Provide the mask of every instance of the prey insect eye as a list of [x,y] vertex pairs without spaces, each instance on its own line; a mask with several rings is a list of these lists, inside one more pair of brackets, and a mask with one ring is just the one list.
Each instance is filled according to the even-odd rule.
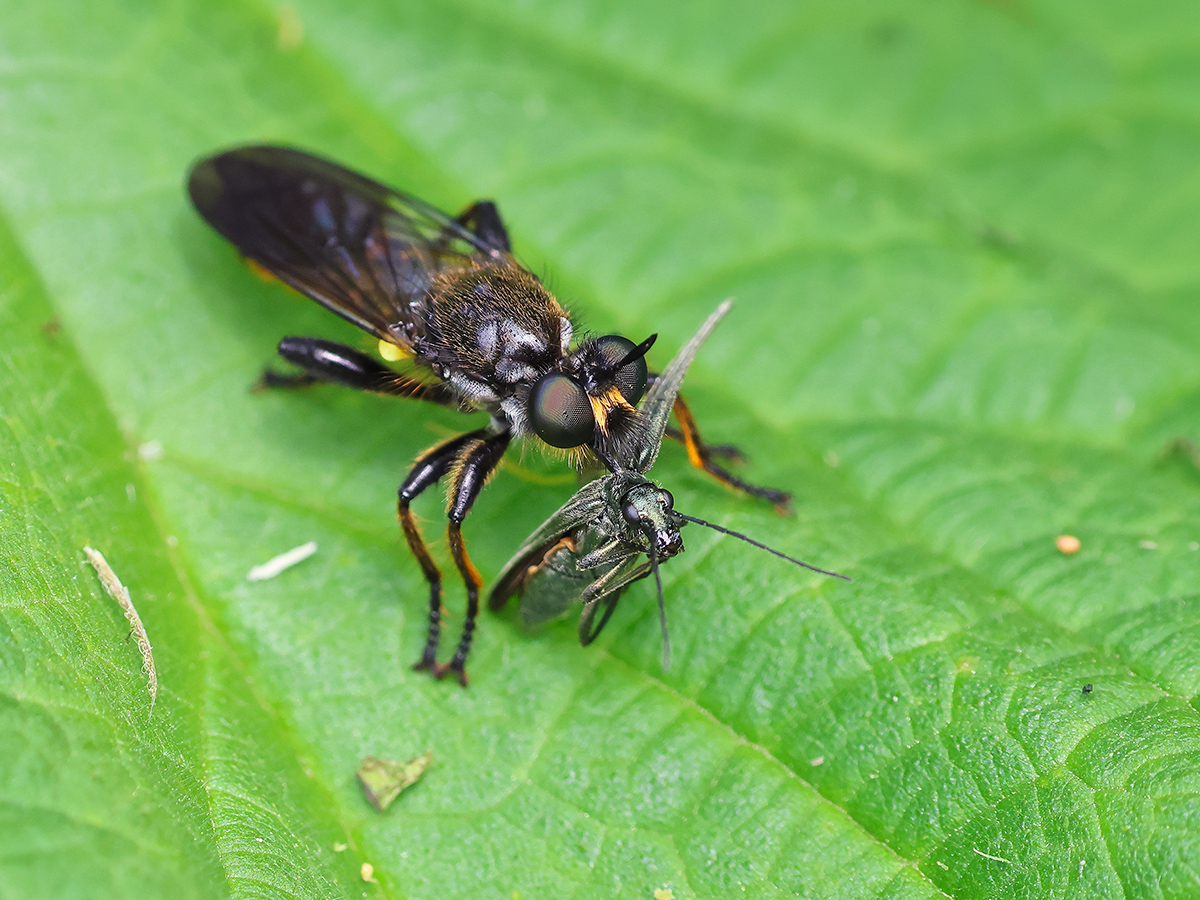
[[573,448],[590,442],[594,434],[595,424],[591,404],[584,389],[570,378],[560,373],[552,373],[542,377],[532,388],[528,401],[528,412],[534,432],[550,446],[566,449]]
[[[621,394],[630,405],[636,405],[643,395],[648,381],[648,368],[643,355],[617,369],[612,375]],[[595,346],[608,365],[615,366],[638,346],[627,338],[617,335],[609,335],[597,339]]]
[[639,525],[641,520],[641,516],[639,511],[635,504],[631,502],[626,502],[623,506],[622,513],[627,522],[634,525]]
[[673,495],[665,489],[660,489],[659,494],[660,503],[668,510],[673,509],[674,501]]

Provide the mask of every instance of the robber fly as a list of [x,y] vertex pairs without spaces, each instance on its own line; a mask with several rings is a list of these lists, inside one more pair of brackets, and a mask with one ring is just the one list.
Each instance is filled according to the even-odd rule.
[[[656,336],[637,344],[616,334],[576,341],[571,319],[538,278],[515,261],[505,227],[493,202],[477,201],[456,218],[334,163],[294,149],[250,145],[199,161],[189,173],[188,192],[198,212],[250,261],[376,338],[385,361],[407,360],[414,374],[401,374],[375,358],[345,345],[313,337],[283,337],[277,353],[302,370],[296,375],[264,374],[267,386],[295,386],[323,382],[490,414],[489,425],[437,444],[421,455],[399,489],[398,514],[403,533],[430,587],[428,636],[415,669],[454,674],[466,685],[465,663],[475,627],[481,578],[467,555],[460,527],[482,487],[513,439],[532,434],[552,447],[574,450],[579,462],[593,456],[611,471],[643,441],[637,405],[651,379],[645,357]],[[413,499],[448,474],[448,545],[467,592],[467,615],[457,650],[448,665],[436,662],[441,623],[441,577],[409,509]],[[676,397],[677,437],[686,444],[691,461],[724,483],[787,508],[788,494],[747,484],[712,462],[719,449],[705,446],[684,403]]]
[[490,594],[489,607],[500,610],[514,593],[521,594],[521,618],[528,626],[559,616],[575,604],[583,605],[578,634],[582,645],[590,644],[607,624],[625,587],[654,573],[663,638],[663,669],[669,668],[669,643],[659,564],[684,551],[680,528],[691,522],[731,535],[804,568],[849,581],[846,576],[814,567],[735,532],[675,510],[672,494],[644,477],[657,458],[667,422],[686,371],[699,348],[728,309],[731,301],[722,303],[654,382],[641,407],[643,428],[640,443],[627,447],[628,453],[611,473],[586,484],[526,540],[502,571]]

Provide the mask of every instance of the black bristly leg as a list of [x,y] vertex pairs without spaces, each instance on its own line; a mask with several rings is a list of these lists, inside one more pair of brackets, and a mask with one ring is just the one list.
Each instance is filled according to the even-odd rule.
[[283,374],[270,369],[264,369],[258,382],[252,387],[255,392],[267,389],[298,389],[321,383],[322,379],[308,372],[303,372],[295,374]]
[[507,253],[512,251],[508,234],[495,203],[489,200],[480,200],[473,204],[457,217],[456,221],[474,233],[482,242],[495,249]]
[[[736,462],[744,458],[740,451],[732,445],[709,445],[704,442],[689,408],[681,395],[676,395],[673,410],[679,429],[667,427],[664,435],[685,445],[691,465],[704,471],[726,486],[770,501],[779,513],[785,515],[791,514],[791,496],[786,492],[771,488],[759,487],[742,480],[715,463],[712,458],[721,458]],[[659,376],[655,373],[649,373],[649,384],[653,385]]]
[[259,383],[265,387],[301,387],[316,383],[331,383],[363,391],[425,400],[449,407],[458,407],[458,401],[447,384],[441,382],[429,384],[413,380],[397,373],[369,355],[337,342],[307,337],[284,337],[277,346],[279,355],[304,370],[298,375],[284,375],[267,370]]
[[504,431],[484,438],[462,452],[453,482],[448,492],[448,541],[453,558],[466,587],[468,603],[466,618],[457,650],[450,663],[435,670],[437,677],[441,678],[448,672],[453,672],[463,686],[467,685],[465,661],[471,646],[478,609],[478,597],[482,579],[467,555],[461,532],[461,525],[487,479],[503,455],[511,439],[511,432]]
[[436,672],[436,657],[440,634],[441,605],[440,600],[441,574],[431,557],[410,511],[410,503],[426,489],[440,480],[453,465],[465,449],[485,439],[488,434],[487,429],[480,429],[439,444],[422,454],[398,490],[398,517],[410,550],[418,562],[430,589],[429,624],[427,640],[421,657],[413,668],[417,670],[432,669]]

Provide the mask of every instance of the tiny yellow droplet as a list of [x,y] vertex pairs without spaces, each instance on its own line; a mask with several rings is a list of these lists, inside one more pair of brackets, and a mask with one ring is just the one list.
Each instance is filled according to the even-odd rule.
[[654,890],[654,900],[674,900],[673,890],[662,888]]
[[385,340],[380,339],[378,344],[379,354],[384,360],[391,361],[397,361],[404,358],[407,355],[403,349],[397,345]]
[[1081,548],[1081,541],[1076,537],[1072,535],[1061,535],[1055,539],[1055,545],[1059,551],[1065,554],[1073,554],[1078,552]]
[[374,876],[374,869],[373,865],[367,862],[362,862],[360,869],[360,874],[363,882],[378,883]]

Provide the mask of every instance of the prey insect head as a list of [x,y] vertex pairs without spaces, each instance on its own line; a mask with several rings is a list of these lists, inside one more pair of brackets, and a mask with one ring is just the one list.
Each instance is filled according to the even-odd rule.
[[634,487],[626,493],[621,502],[621,514],[625,521],[646,536],[656,558],[665,561],[683,551],[683,543],[679,529],[685,522],[673,508],[674,499],[670,492],[647,482]]
[[644,394],[648,381],[648,371],[644,356],[656,339],[656,335],[637,345],[619,335],[609,335],[585,342],[567,362],[566,371],[554,371],[544,375],[534,383],[528,395],[527,412],[533,431],[550,446],[568,449],[591,443],[598,437],[607,439],[620,421],[631,421],[637,416],[634,407]]

